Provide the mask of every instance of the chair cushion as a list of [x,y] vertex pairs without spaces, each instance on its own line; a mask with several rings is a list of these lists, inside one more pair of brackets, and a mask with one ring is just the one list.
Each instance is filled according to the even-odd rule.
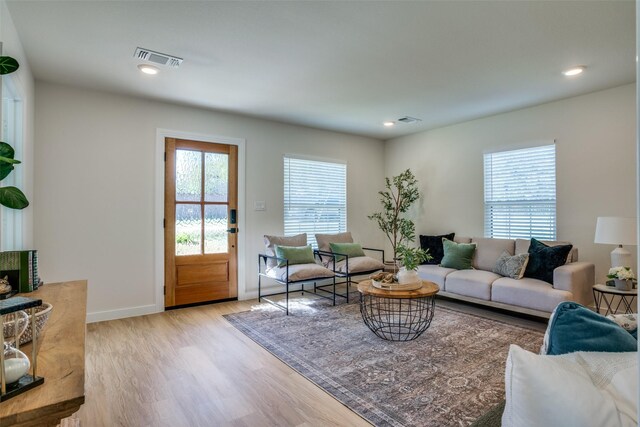
[[287,261],[281,261],[278,263],[278,267],[285,267],[288,261],[289,265],[315,263],[315,260],[313,250],[310,245],[304,246],[287,246],[275,245],[274,248],[277,257],[286,259]]
[[528,249],[529,259],[525,272],[525,277],[542,280],[549,283],[553,284],[553,270],[558,267],[565,264],[572,247],[572,245],[549,246],[533,238]]
[[528,260],[529,255],[527,253],[523,254],[511,255],[505,251],[498,259],[492,271],[503,276],[510,277],[517,280],[522,278],[524,274]]
[[443,238],[450,240],[454,240],[455,233],[451,233],[444,235],[437,235],[433,236],[427,235],[419,235],[420,247],[424,250],[428,250],[429,255],[433,258],[424,262],[423,264],[432,264],[439,265],[444,255],[443,242]]
[[347,260],[345,259],[336,263],[336,272],[353,275],[353,274],[365,272],[371,272],[384,269],[384,263],[376,259],[367,256],[353,257],[349,256],[348,261],[348,267],[349,271],[347,271]]
[[447,268],[436,265],[419,265],[418,268],[418,274],[421,279],[433,282],[437,284],[440,288],[444,290],[445,286],[445,279],[447,275],[456,271],[455,269]]
[[485,238],[473,238],[471,243],[476,243],[476,250],[472,262],[474,268],[487,271],[493,271],[497,261],[504,251],[510,255],[514,255],[515,245],[515,241],[511,239]]
[[316,242],[320,251],[331,252],[330,243],[353,243],[353,239],[350,232],[343,232],[345,233],[325,234],[315,234]]
[[551,313],[559,303],[573,299],[573,294],[567,291],[556,289],[548,283],[540,280],[528,278],[523,278],[519,280],[504,277],[497,280],[492,284],[491,293],[491,300],[497,302],[538,310]]
[[[337,254],[343,254],[349,257],[364,257],[365,255],[361,245],[357,243],[338,243],[330,242],[330,249],[332,253]],[[340,261],[344,259],[344,256],[336,256],[336,261]]]
[[491,291],[492,283],[502,277],[494,273],[481,270],[458,270],[447,275],[444,286],[445,291],[486,300],[491,300]]
[[[312,263],[308,264],[297,264],[289,266],[289,274],[288,281],[290,282],[315,279],[330,278],[334,276],[333,272],[320,264]],[[275,267],[265,270],[268,276],[281,281],[287,281],[286,267]]]
[[551,355],[558,355],[580,351],[605,352],[628,352],[637,350],[637,340],[629,332],[612,320],[587,308],[575,302],[563,302],[558,305],[553,312],[547,328],[541,353]]
[[445,239],[443,240],[444,256],[441,262],[441,266],[447,268],[452,268],[460,270],[472,268],[472,260],[476,247],[473,243],[468,244],[466,243],[458,243]]
[[[274,245],[289,246],[307,246],[307,233],[301,233],[301,234],[290,236],[280,236],[264,235],[264,240],[266,249],[265,254],[271,256],[276,256]],[[274,259],[267,259],[266,264],[268,268],[272,268],[277,265],[277,261]]]
[[578,352],[557,356],[536,355],[511,344],[506,364],[505,377],[506,402],[501,425],[505,427],[604,426],[637,427],[638,369],[637,352],[619,353],[589,352]]

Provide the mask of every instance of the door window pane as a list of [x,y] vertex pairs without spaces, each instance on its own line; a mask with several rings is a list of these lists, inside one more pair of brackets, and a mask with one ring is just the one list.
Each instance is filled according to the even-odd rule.
[[208,151],[205,155],[205,201],[212,202],[226,202],[228,198],[228,155],[220,153],[210,153]]
[[224,253],[228,252],[228,232],[227,234],[228,223],[227,214],[228,210],[227,205],[205,205],[205,253]]
[[178,204],[176,207],[176,226],[175,230],[176,246],[176,255],[195,255],[201,253],[201,232],[202,228],[201,219],[201,204]]
[[202,175],[201,177],[202,161],[201,152],[184,150],[177,149],[176,152],[176,201],[201,201],[201,191]]

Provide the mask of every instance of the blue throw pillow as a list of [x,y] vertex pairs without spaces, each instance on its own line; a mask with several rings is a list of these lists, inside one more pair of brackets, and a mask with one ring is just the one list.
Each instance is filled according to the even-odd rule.
[[548,246],[532,237],[528,251],[529,257],[524,276],[527,277],[537,279],[553,284],[553,272],[555,268],[565,264],[568,256],[573,246],[571,245]]
[[604,352],[626,352],[637,351],[637,340],[628,332],[613,321],[575,302],[562,302],[556,308],[551,316],[544,339],[543,354],[558,355],[581,351]]

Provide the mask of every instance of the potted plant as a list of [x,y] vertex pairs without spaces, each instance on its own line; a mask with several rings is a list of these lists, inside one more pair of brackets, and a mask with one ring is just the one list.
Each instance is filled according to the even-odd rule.
[[415,225],[412,221],[404,216],[411,206],[419,197],[419,193],[417,185],[417,180],[409,168],[399,175],[391,178],[385,177],[385,191],[379,191],[380,199],[382,206],[382,211],[371,214],[368,218],[377,222],[378,227],[384,232],[392,246],[394,260],[397,259],[399,246],[413,242],[415,235]]
[[628,291],[633,288],[633,281],[636,277],[630,267],[624,267],[620,266],[618,267],[614,267],[609,270],[607,277],[614,280],[616,289],[621,290]]
[[420,248],[411,248],[401,245],[397,246],[397,252],[401,265],[403,266],[397,274],[398,283],[402,284],[409,283],[414,283],[420,281],[417,271],[418,265],[433,258],[428,252],[428,250],[424,250]]
[[[30,204],[23,192],[14,186],[6,186],[0,188],[0,204],[12,209],[24,209]],[[9,144],[0,141],[0,181],[4,180],[13,170],[15,165],[21,162],[14,159],[15,151]],[[19,64],[14,58],[6,56],[0,56],[0,75],[11,74],[19,68]]]

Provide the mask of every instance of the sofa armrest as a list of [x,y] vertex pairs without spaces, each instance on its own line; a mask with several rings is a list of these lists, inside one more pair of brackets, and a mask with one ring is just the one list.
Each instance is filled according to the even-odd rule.
[[575,262],[563,265],[555,269],[553,275],[553,288],[572,292],[574,301],[586,306],[592,305],[593,301],[592,287],[595,285],[595,268],[594,264],[586,262]]

